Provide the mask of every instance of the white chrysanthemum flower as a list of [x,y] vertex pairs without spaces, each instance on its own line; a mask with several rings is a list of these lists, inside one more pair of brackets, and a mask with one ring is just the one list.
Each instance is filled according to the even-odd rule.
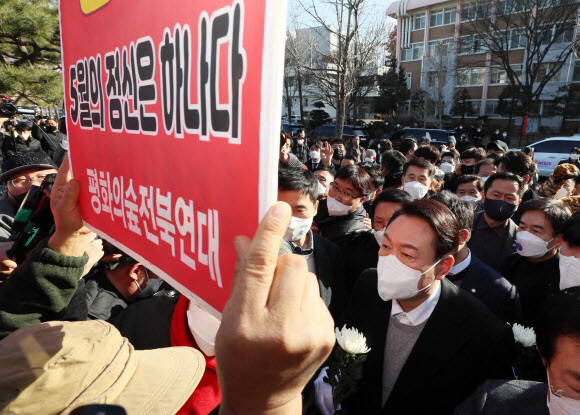
[[513,325],[512,329],[514,336],[515,341],[521,343],[525,347],[531,347],[536,345],[536,336],[532,327],[528,328],[516,323]]
[[371,349],[367,347],[366,343],[366,339],[364,335],[354,328],[350,329],[346,328],[345,324],[342,329],[336,328],[335,333],[337,341],[341,348],[350,354],[363,354],[368,353]]

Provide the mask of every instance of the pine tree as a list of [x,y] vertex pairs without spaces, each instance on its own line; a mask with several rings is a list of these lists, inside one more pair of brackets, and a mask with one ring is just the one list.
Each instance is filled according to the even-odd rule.
[[392,57],[390,62],[388,71],[381,75],[378,80],[379,94],[375,107],[376,112],[390,115],[397,112],[405,103],[410,98],[410,91],[408,87],[405,75],[401,66],[397,71],[397,63],[396,58]]
[[453,97],[453,104],[451,110],[451,114],[460,116],[463,124],[465,116],[469,116],[474,114],[473,106],[471,101],[472,99],[467,89],[463,88],[455,91]]
[[58,0],[1,0],[0,8],[0,94],[14,96],[17,104],[52,104],[61,105],[63,100],[61,65],[60,36],[58,4]]

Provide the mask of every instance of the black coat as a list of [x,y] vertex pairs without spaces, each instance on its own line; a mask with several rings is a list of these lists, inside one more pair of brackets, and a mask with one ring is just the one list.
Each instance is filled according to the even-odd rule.
[[521,322],[521,308],[517,289],[498,272],[481,261],[477,257],[472,254],[470,265],[464,270],[454,276],[448,276],[450,280],[454,282],[453,279],[461,279],[459,286],[468,293],[472,294],[488,307],[498,318],[507,323]]
[[[308,170],[313,171],[313,172],[322,168],[325,167],[321,159],[315,168],[313,165],[313,163],[312,159],[309,159],[305,164]],[[335,174],[334,167],[331,163],[330,169],[333,170],[333,175]]]
[[365,269],[372,268],[376,268],[378,260],[378,253],[380,248],[376,240],[372,231],[367,229],[351,232],[341,245],[342,250],[346,266],[346,282],[349,293],[354,286],[358,278]]
[[546,383],[521,380],[508,381],[500,380],[488,380],[479,387],[476,392],[455,409],[454,415],[549,415],[549,412],[546,401],[548,392],[548,387]]
[[2,153],[3,157],[7,157],[11,152],[34,152],[42,150],[40,142],[31,136],[27,141],[23,140],[18,136],[8,135],[4,135],[2,143]]
[[377,273],[375,268],[364,272],[357,283],[347,310],[344,323],[359,330],[366,336],[367,344],[371,349],[363,366],[363,378],[357,382],[357,393],[344,404],[347,409],[352,414],[450,414],[457,405],[474,392],[479,384],[490,378],[511,378],[511,364],[514,344],[513,335],[509,326],[498,319],[479,302],[450,282],[443,279],[439,300],[421,333],[398,377],[385,406],[381,408],[384,358],[384,352],[392,301],[382,301],[377,292]]
[[326,199],[319,202],[318,212],[314,219],[314,221],[318,227],[321,235],[340,245],[347,236],[349,234],[354,231],[366,229],[364,224],[364,220],[366,216],[366,212],[362,205],[353,212],[343,216],[330,216],[328,212],[327,203]]

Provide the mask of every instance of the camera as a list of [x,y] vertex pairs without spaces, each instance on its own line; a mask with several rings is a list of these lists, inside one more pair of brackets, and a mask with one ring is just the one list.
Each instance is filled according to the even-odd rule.
[[13,117],[17,114],[18,114],[18,109],[11,99],[2,99],[2,101],[0,104],[0,117],[12,118]]

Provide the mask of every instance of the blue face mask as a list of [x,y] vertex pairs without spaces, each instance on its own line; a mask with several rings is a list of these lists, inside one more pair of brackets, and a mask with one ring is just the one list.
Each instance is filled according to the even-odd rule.
[[153,296],[157,292],[158,292],[160,288],[163,283],[163,280],[159,278],[153,279],[149,278],[148,272],[146,268],[145,269],[147,281],[143,289],[136,280],[135,282],[137,285],[140,292],[137,296],[137,298],[145,298]]

